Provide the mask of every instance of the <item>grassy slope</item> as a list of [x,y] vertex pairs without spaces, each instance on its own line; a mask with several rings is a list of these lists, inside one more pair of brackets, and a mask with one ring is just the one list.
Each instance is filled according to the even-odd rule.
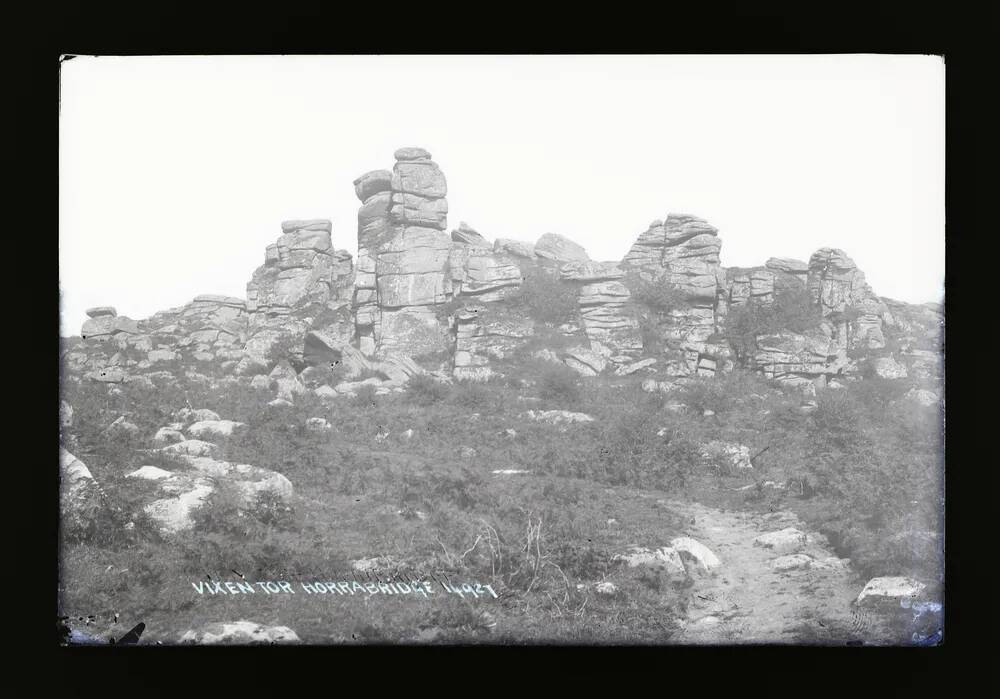
[[[152,391],[126,385],[122,396],[109,398],[104,385],[67,383],[66,398],[74,406],[77,453],[107,490],[118,519],[86,540],[63,547],[62,602],[66,614],[146,622],[148,639],[172,642],[186,629],[211,621],[242,619],[291,625],[304,640],[313,642],[392,641],[416,639],[421,630],[437,629],[441,640],[511,641],[664,642],[674,634],[673,620],[688,602],[683,584],[611,565],[610,557],[630,545],[665,545],[685,524],[656,501],[663,495],[730,508],[792,509],[831,538],[867,575],[913,573],[927,579],[937,567],[923,555],[906,555],[906,543],[886,543],[899,528],[936,531],[939,502],[927,499],[937,479],[935,409],[884,408],[912,382],[877,384],[820,397],[820,409],[808,416],[798,411],[801,398],[740,372],[721,381],[703,381],[677,395],[653,397],[639,391],[640,378],[590,380],[577,385],[534,368],[534,384],[461,385],[443,391],[425,386],[403,395],[341,399],[328,406],[303,395],[294,407],[275,411],[265,406],[271,395],[235,385],[219,390],[193,382]],[[189,403],[250,424],[248,432],[224,445],[226,458],[277,470],[293,481],[297,494],[291,511],[267,507],[255,518],[240,517],[220,497],[193,533],[175,541],[163,541],[135,517],[136,484],[123,482],[124,473],[154,460],[137,452],[168,419],[168,412]],[[453,581],[493,582],[502,599],[467,601],[445,594],[430,600],[373,596],[370,600],[304,595],[197,597],[189,582],[207,578],[237,580],[234,569],[255,580],[348,580],[350,560],[388,555],[397,569],[448,574]],[[751,473],[731,474],[700,462],[697,444],[713,439],[741,442],[756,453],[768,446]],[[518,416],[529,408],[580,410],[598,421],[560,430]],[[135,438],[108,438],[99,431],[122,413],[141,428]],[[735,491],[737,487],[766,479],[795,482],[793,489]],[[619,585],[619,594],[606,598],[576,586],[608,579]],[[318,435],[304,430],[306,418],[325,416],[334,428]],[[493,476],[497,468],[528,469],[531,476]],[[125,542],[121,527],[129,519],[137,522]],[[671,400],[689,407],[678,413],[663,407]],[[462,456],[461,447],[475,448],[476,456]]]

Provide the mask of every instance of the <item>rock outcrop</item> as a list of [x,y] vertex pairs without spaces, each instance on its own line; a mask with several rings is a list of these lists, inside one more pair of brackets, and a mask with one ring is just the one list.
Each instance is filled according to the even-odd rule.
[[575,262],[586,262],[590,259],[584,248],[573,241],[561,235],[553,233],[545,233],[535,243],[533,250],[536,257],[558,263]]
[[719,257],[721,245],[717,229],[698,217],[682,214],[669,214],[665,221],[654,220],[645,232],[640,235],[620,264],[624,270],[636,273],[641,280],[656,285],[664,285],[675,291],[681,303],[669,310],[661,320],[662,340],[683,352],[688,371],[695,372],[700,366],[709,367],[702,359],[714,360],[714,353],[706,343],[717,330],[716,310],[720,289],[724,287],[724,276]]
[[[447,232],[447,181],[428,151],[420,148],[400,148],[392,170],[370,170],[352,183],[359,201],[356,268],[349,252],[333,249],[330,220],[287,220],[247,286],[247,299],[207,294],[138,322],[119,315],[111,305],[88,309],[80,340],[67,343],[62,358],[68,370],[111,385],[131,381],[153,390],[185,366],[190,378],[211,384],[215,372],[246,375],[253,387],[277,392],[274,404],[288,404],[306,390],[326,398],[353,394],[368,384],[380,392],[399,391],[410,377],[425,370],[451,373],[455,378],[482,379],[515,367],[518,360],[538,355],[565,364],[584,376],[646,374],[677,380],[729,371],[737,360],[771,378],[807,388],[857,379],[869,368],[886,377],[936,381],[942,374],[943,309],[937,304],[911,305],[877,297],[854,262],[841,249],[821,248],[806,261],[774,256],[758,267],[722,268],[720,260],[721,243],[717,229],[698,217],[672,213],[640,234],[620,263],[591,261],[584,247],[558,234],[546,233],[535,244],[501,237],[491,242],[466,222]],[[787,290],[803,290],[823,319],[820,325],[802,333],[786,328],[759,334],[753,343],[730,346],[726,331],[728,314],[747,303],[767,306]],[[560,310],[548,320],[524,295],[537,281],[542,294],[551,292]],[[566,310],[566,292],[576,295],[576,311]],[[186,363],[199,362],[197,374]]]
[[363,352],[384,358],[394,355],[420,355],[445,349],[450,341],[433,307],[447,302],[450,279],[448,266],[452,238],[445,232],[447,224],[447,184],[443,174],[428,152],[419,148],[402,148],[395,152],[396,161],[386,190],[383,171],[375,171],[356,180],[355,189],[363,203],[359,216],[359,258],[365,258],[359,266],[360,282],[356,289],[354,302],[358,337]]
[[492,245],[478,232],[462,220],[459,225],[458,229],[451,231],[451,237],[453,242],[489,249],[492,249]]
[[631,294],[623,282],[625,273],[617,264],[585,261],[567,263],[561,268],[560,276],[563,281],[577,285],[580,317],[586,336],[590,340],[592,351],[604,347],[610,350],[616,364],[630,363],[642,352],[642,340],[636,315],[630,303]]
[[288,220],[282,223],[282,233],[277,242],[266,248],[264,265],[257,269],[247,287],[247,331],[245,371],[252,367],[266,368],[270,363],[272,350],[287,337],[296,348],[307,330],[318,329],[350,339],[354,331],[350,323],[350,298],[354,283],[351,256],[348,252],[332,248],[330,220]]
[[888,314],[888,307],[874,293],[865,280],[865,275],[843,251],[835,248],[821,248],[810,257],[807,287],[814,300],[820,307],[822,315],[833,323],[835,328],[834,340],[841,349],[878,349],[885,346],[885,339],[882,328],[884,319]]

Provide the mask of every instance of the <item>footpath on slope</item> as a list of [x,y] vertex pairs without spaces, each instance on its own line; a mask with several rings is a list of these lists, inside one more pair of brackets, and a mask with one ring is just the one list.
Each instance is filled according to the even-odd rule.
[[[781,511],[769,513],[725,511],[690,502],[668,501],[667,505],[685,518],[687,534],[705,545],[721,559],[721,565],[711,574],[695,578],[685,619],[681,620],[682,629],[675,640],[679,643],[704,644],[765,644],[783,643],[860,644],[908,643],[911,639],[891,635],[885,620],[875,612],[853,604],[865,583],[852,568],[848,560],[836,558],[824,536],[809,531],[795,514]],[[757,537],[792,527],[806,534],[806,541],[780,552],[754,544]],[[781,564],[802,566],[782,570]]]

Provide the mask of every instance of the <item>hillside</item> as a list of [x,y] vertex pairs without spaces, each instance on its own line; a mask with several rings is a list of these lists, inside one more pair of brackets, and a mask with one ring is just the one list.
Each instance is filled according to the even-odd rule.
[[940,639],[943,568],[943,308],[881,299],[845,251],[823,247],[805,261],[773,256],[754,268],[724,268],[719,230],[696,216],[672,213],[649,224],[620,261],[592,261],[583,247],[555,233],[532,242],[486,237],[464,222],[448,233],[447,179],[426,150],[402,147],[391,170],[371,170],[353,182],[359,202],[356,254],[333,248],[329,220],[288,220],[247,283],[246,299],[207,295],[139,321],[118,315],[112,306],[90,309],[79,336],[62,341],[62,520],[60,605],[73,632],[104,640],[144,621],[143,643],[212,642],[933,643]]

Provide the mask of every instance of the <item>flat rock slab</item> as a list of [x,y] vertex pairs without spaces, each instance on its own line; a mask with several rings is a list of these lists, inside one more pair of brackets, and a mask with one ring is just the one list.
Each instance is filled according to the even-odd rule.
[[806,534],[794,528],[789,527],[778,531],[768,533],[757,537],[754,541],[754,545],[784,554],[793,553],[799,550],[808,543],[808,538]]

